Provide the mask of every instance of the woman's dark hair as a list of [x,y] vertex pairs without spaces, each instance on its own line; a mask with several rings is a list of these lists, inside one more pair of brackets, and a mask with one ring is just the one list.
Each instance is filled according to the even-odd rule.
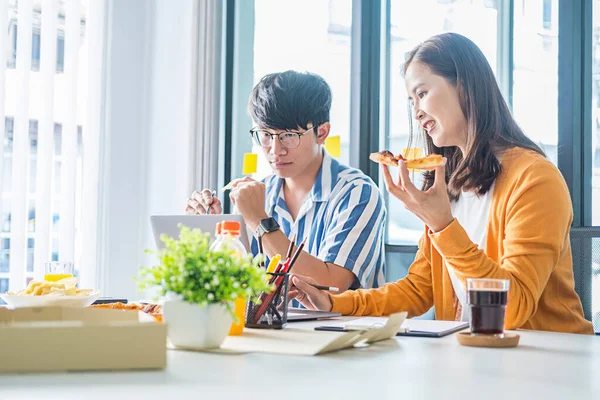
[[249,113],[255,123],[262,128],[279,129],[308,129],[309,122],[316,126],[325,122],[329,122],[332,96],[330,87],[322,77],[316,74],[307,72],[285,71],[264,76],[254,88],[251,94],[248,106]]
[[[447,158],[446,171],[446,180],[450,197],[455,200],[462,190],[475,191],[479,194],[484,194],[489,190],[501,171],[501,163],[492,151],[503,150],[513,147],[519,147],[532,150],[546,156],[541,148],[525,135],[514,119],[501,93],[491,68],[481,50],[470,39],[455,33],[445,33],[431,37],[408,53],[402,71],[404,75],[411,64],[417,62],[428,66],[433,73],[444,78],[457,89],[461,108],[467,122],[467,141],[464,159],[461,150],[457,147],[449,147],[439,148],[434,145],[432,139],[421,130],[421,134],[425,136],[428,153],[440,154]],[[425,190],[431,187],[434,181],[434,172],[425,172],[423,186]],[[412,117],[409,115],[411,137],[410,142],[414,139],[413,134]]]

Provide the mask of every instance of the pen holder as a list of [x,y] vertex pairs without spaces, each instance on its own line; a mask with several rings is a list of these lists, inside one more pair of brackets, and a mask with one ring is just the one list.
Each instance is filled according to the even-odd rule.
[[262,293],[256,298],[252,298],[248,301],[245,326],[250,328],[269,329],[281,329],[287,324],[288,304],[289,273],[271,273],[272,279],[274,279],[275,288],[270,294]]

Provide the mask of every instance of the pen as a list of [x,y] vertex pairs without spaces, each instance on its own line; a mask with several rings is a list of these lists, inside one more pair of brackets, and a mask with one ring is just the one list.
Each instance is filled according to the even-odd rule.
[[339,288],[335,287],[331,287],[314,284],[311,283],[310,285],[316,288],[316,289],[330,291],[335,292],[339,292]]

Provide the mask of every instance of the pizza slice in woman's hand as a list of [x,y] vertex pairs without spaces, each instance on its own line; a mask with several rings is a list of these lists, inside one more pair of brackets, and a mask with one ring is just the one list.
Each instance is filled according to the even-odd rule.
[[382,150],[382,151],[371,153],[369,158],[373,161],[382,164],[384,164],[392,166],[398,166],[398,160],[390,151],[386,150]]
[[438,154],[431,154],[423,158],[409,159],[405,159],[400,153],[398,156],[394,156],[390,151],[386,150],[381,151],[370,154],[370,159],[375,162],[392,166],[398,166],[398,160],[404,160],[408,169],[427,170],[432,170],[443,164],[443,157]]
[[427,170],[433,170],[437,167],[443,164],[443,159],[442,155],[436,154],[430,154],[425,157],[408,160],[404,160],[408,169]]

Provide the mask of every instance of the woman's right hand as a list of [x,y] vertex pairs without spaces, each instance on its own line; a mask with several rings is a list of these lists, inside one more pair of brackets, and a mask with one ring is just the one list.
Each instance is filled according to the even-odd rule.
[[205,189],[200,192],[196,191],[195,190],[192,194],[187,200],[185,212],[188,214],[198,214],[202,215],[207,214],[218,214],[222,213],[222,206],[220,200],[215,196],[213,196],[213,192],[209,189]]
[[292,286],[289,291],[289,298],[298,300],[303,306],[310,310],[331,311],[332,307],[332,303],[327,292],[317,289],[310,285],[316,282],[311,278],[299,275],[292,275],[291,278]]

